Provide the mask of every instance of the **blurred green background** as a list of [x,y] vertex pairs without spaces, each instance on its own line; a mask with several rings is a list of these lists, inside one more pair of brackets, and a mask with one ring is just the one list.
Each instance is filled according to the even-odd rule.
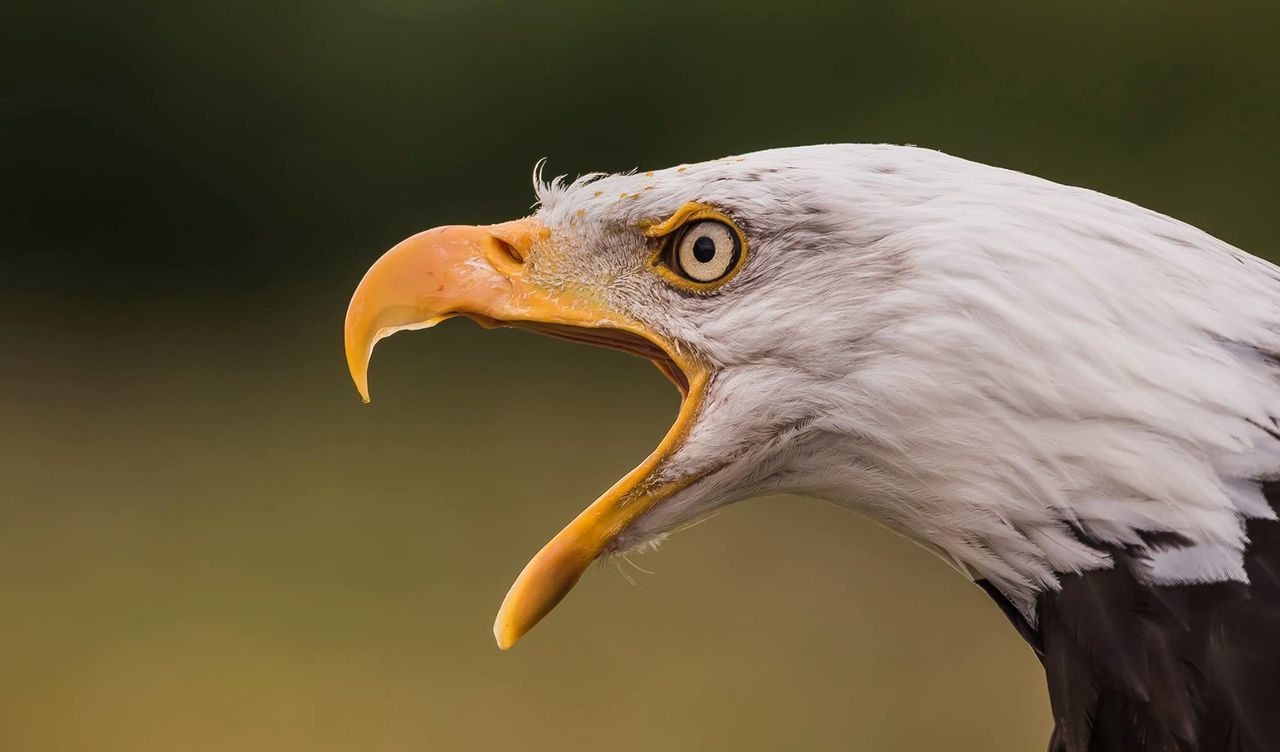
[[31,3],[2,0],[0,227],[0,751],[388,750],[1041,750],[1051,723],[1037,663],[985,596],[921,550],[853,515],[800,498],[741,504],[643,559],[637,587],[608,567],[594,571],[553,615],[509,654],[494,648],[489,625],[508,583],[542,543],[655,445],[674,417],[676,394],[655,370],[627,356],[458,322],[382,345],[373,369],[375,403],[362,407],[346,375],[339,333],[349,293],[375,256],[405,235],[441,223],[490,223],[526,213],[534,160],[550,156],[549,174],[659,167],[774,146],[835,141],[915,143],[1119,195],[1184,219],[1263,256],[1280,248],[1280,59],[1277,3],[680,2],[621,5],[594,2]]

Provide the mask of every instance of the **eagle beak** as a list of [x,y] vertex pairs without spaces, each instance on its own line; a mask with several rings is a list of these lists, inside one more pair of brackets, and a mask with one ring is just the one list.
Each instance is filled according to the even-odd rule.
[[529,219],[490,227],[448,226],[425,231],[406,239],[384,254],[366,273],[350,301],[345,323],[345,348],[350,373],[365,403],[369,401],[367,370],[373,348],[378,341],[399,331],[428,328],[453,315],[469,315],[480,320],[555,314],[558,307],[553,300],[539,300],[518,290],[524,259],[520,252],[547,231]]
[[412,236],[391,249],[369,269],[353,295],[345,321],[345,351],[351,375],[362,398],[369,402],[367,371],[374,344],[398,331],[426,328],[454,316],[467,316],[488,327],[510,326],[627,351],[650,359],[679,387],[684,398],[676,423],[655,451],[555,536],[525,567],[504,599],[493,629],[499,647],[506,650],[558,604],[594,560],[608,552],[621,531],[655,505],[695,479],[664,480],[678,473],[658,473],[680,446],[697,416],[707,370],[641,325],[612,310],[589,287],[560,284],[551,291],[526,277],[526,263],[535,247],[551,233],[532,218],[497,225],[441,227]]

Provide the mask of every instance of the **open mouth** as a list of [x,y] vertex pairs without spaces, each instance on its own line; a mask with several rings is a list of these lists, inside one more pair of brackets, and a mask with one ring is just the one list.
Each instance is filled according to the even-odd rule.
[[574,326],[527,321],[493,322],[494,325],[511,327],[546,335],[573,342],[597,346],[629,353],[649,360],[675,385],[683,398],[687,398],[689,391],[689,381],[682,368],[664,349],[648,339],[624,330],[607,328],[594,329]]
[[505,225],[439,228],[412,237],[387,252],[368,271],[352,297],[344,327],[347,362],[358,391],[368,401],[367,371],[374,344],[397,331],[426,328],[453,316],[465,316],[488,328],[510,327],[630,353],[651,361],[683,395],[677,418],[657,448],[636,467],[579,514],[530,560],[505,597],[494,625],[495,638],[502,649],[510,647],[565,596],[593,561],[618,549],[621,534],[646,513],[698,479],[681,473],[675,460],[699,414],[709,369],[700,361],[601,301],[601,295],[563,285],[548,290],[525,278],[523,264],[531,238],[545,237],[545,230],[532,219]]

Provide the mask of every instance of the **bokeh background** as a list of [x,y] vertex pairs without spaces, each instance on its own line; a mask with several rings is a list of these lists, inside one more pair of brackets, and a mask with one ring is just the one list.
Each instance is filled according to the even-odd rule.
[[405,235],[437,224],[494,222],[527,212],[533,162],[549,156],[549,174],[656,167],[782,145],[838,141],[914,143],[1103,190],[1173,214],[1265,257],[1279,249],[1280,5],[1153,1],[1093,3],[822,2],[645,3],[376,0],[369,2],[1,2],[0,27],[0,603],[0,751],[269,750],[1022,750],[1043,748],[1050,721],[1037,663],[985,597],[925,552],[849,513],[795,497],[741,504],[642,559],[636,586],[611,568],[594,570],[559,609],[509,654],[494,648],[489,625],[508,583],[548,537],[653,447],[673,419],[677,395],[655,370],[624,355],[456,322],[382,345],[374,366],[375,403],[362,407],[346,375],[339,333],[349,293],[375,256]]

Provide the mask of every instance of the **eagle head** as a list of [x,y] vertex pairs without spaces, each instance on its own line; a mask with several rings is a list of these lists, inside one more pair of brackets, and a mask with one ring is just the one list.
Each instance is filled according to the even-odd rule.
[[368,359],[376,342],[397,331],[428,327],[453,316],[624,350],[652,361],[684,395],[676,421],[654,452],[574,519],[529,562],[505,597],[494,627],[498,644],[507,648],[555,606],[596,558],[646,546],[734,501],[777,492],[811,495],[856,509],[928,547],[969,577],[988,581],[1028,615],[1036,593],[1054,588],[1060,576],[1112,566],[1115,546],[1136,553],[1153,582],[1241,579],[1246,520],[1273,516],[1254,480],[1280,472],[1276,354],[1280,349],[1280,272],[1185,224],[1104,195],[911,147],[832,145],[767,151],[651,172],[534,181],[540,204],[532,216],[495,225],[441,227],[415,235],[391,249],[370,268],[351,300],[344,332],[352,378],[366,401]]

